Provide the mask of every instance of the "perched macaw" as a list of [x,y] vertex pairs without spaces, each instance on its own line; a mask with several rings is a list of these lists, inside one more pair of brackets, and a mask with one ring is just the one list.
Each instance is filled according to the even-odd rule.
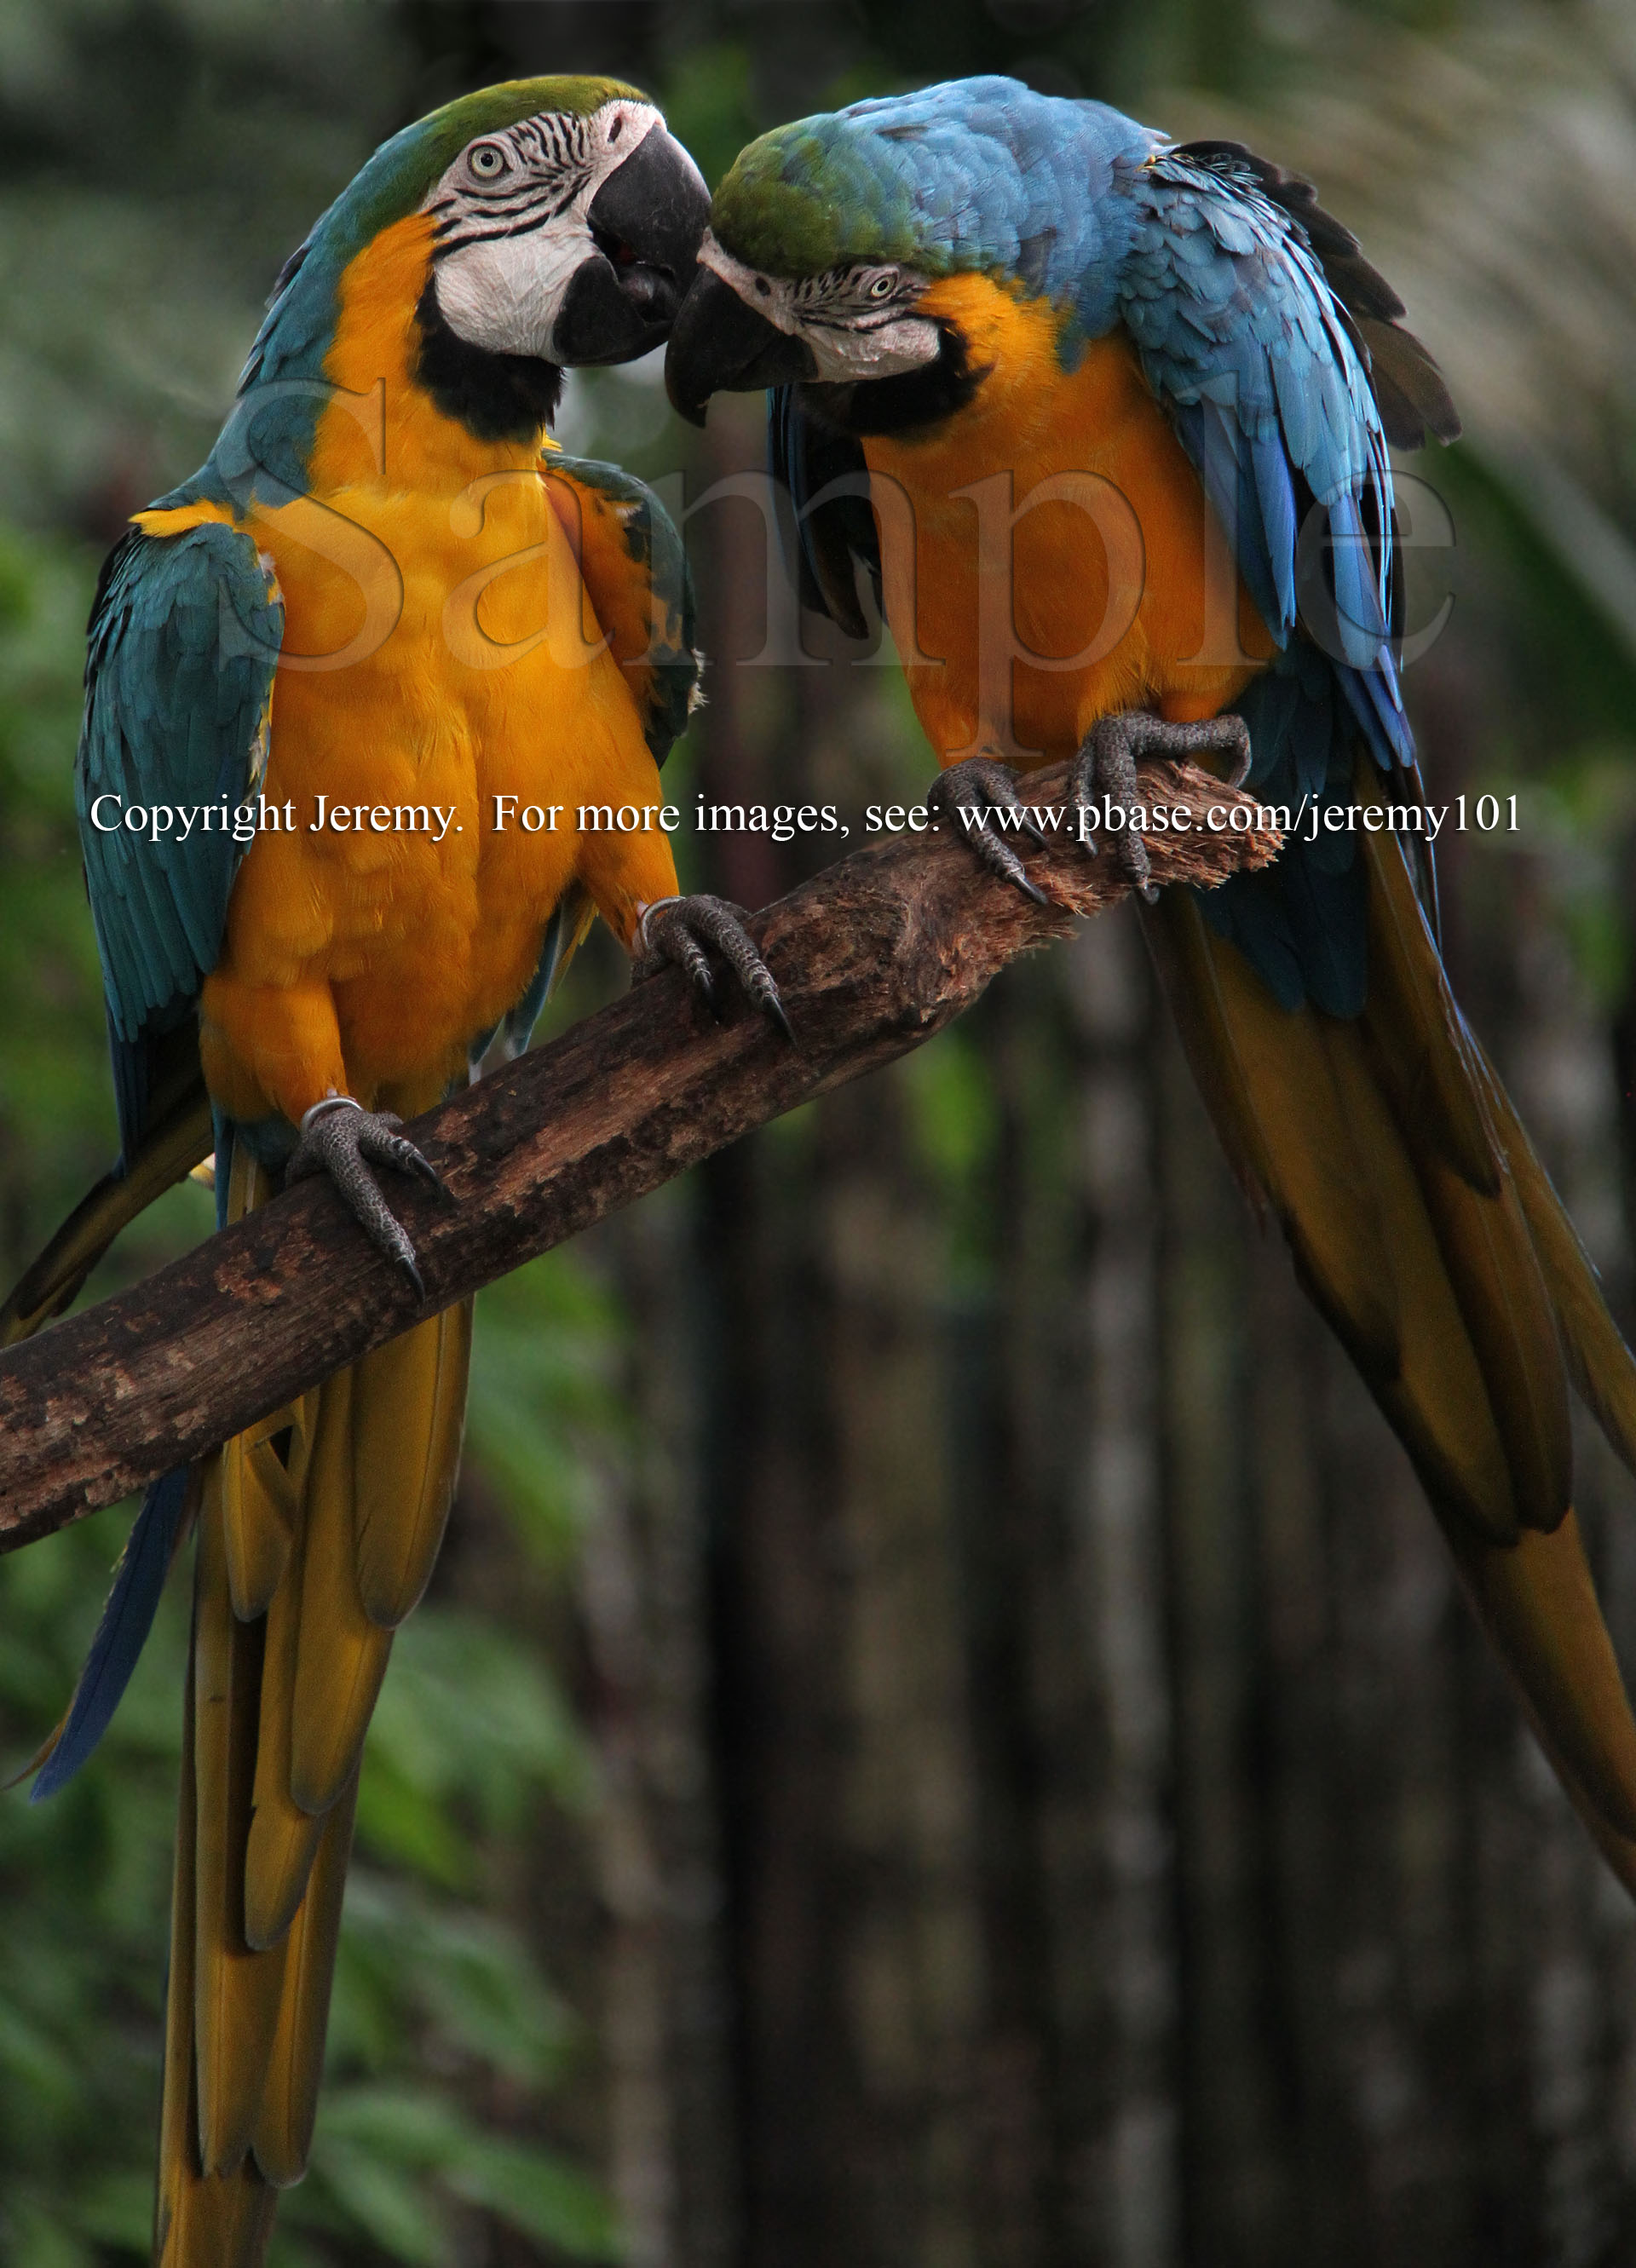
[[[667,349],[672,401],[699,423],[713,390],[769,387],[772,465],[795,502],[802,587],[810,602],[861,635],[855,564],[873,577],[924,731],[947,770],[933,799],[983,857],[1031,889],[1015,850],[980,814],[1020,801],[1013,768],[1067,760],[1082,816],[1101,799],[1130,810],[1135,755],[1220,753],[1264,801],[1308,814],[1274,865],[1210,893],[1165,891],[1144,918],[1197,1077],[1239,1182],[1281,1223],[1302,1282],[1342,1341],[1416,1464],[1469,1592],[1567,1790],[1624,1881],[1636,1890],[1636,1731],[1571,1510],[1570,1377],[1627,1463],[1636,1463],[1636,1373],[1585,1253],[1450,990],[1440,955],[1429,845],[1362,826],[1363,807],[1422,799],[1398,680],[1399,569],[1388,448],[1459,431],[1447,390],[1390,290],[1303,182],[1230,143],[1177,144],[1100,103],[1049,98],[991,77],[871,101],[779,128],[743,151],[717,191],[696,277]],[[1129,826],[1115,838],[1133,880],[1146,882],[1146,858]],[[1210,584],[1212,554],[1228,560],[1226,603]]]
[[[662,806],[657,770],[695,697],[690,599],[675,534],[646,490],[610,468],[565,458],[545,438],[566,366],[623,361],[662,342],[693,264],[709,202],[700,174],[645,97],[610,80],[555,77],[509,83],[457,100],[387,142],[320,221],[280,277],[226,426],[201,471],[136,518],[105,566],[92,611],[78,788],[86,876],[104,972],[123,1159],[9,1303],[12,1337],[62,1307],[120,1225],[214,1145],[218,1211],[229,1219],[262,1203],[281,1177],[321,1171],[418,1287],[413,1249],[370,1168],[437,1175],[397,1128],[447,1094],[501,1028],[514,1051],[595,912],[630,949],[682,963],[709,990],[709,946],[777,1020],[777,989],[729,909],[681,896],[664,830],[578,827],[580,806]],[[175,1881],[155,2257],[167,2268],[233,2268],[262,2259],[278,2190],[301,2177],[308,2156],[363,1740],[397,1626],[422,1595],[438,1548],[461,1454],[470,1304],[436,1315],[151,1493],[134,1531],[94,1650],[36,1788],[58,1786],[93,1745],[136,1660],[181,1528],[197,1506],[197,1574]]]

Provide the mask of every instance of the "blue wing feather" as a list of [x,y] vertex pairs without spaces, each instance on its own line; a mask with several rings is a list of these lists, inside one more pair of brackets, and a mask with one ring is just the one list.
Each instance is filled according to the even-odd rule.
[[[76,790],[87,887],[100,953],[122,1142],[129,1157],[144,1133],[153,1043],[192,1014],[202,982],[219,955],[232,883],[247,846],[225,822],[262,779],[284,610],[250,535],[214,521],[169,537],[131,533],[109,557],[92,610]],[[99,808],[104,821],[131,809],[215,807],[214,823],[160,834],[92,824],[90,812],[103,794],[116,800]]]
[[[1248,164],[1168,149],[1120,187],[1142,211],[1119,277],[1118,313],[1232,542],[1249,593],[1283,651],[1235,705],[1251,727],[1253,786],[1270,801],[1352,799],[1350,745],[1358,729],[1383,771],[1412,765],[1413,749],[1397,681],[1392,615],[1392,483],[1381,417],[1352,328],[1301,225],[1263,192]],[[1360,1013],[1367,983],[1363,898],[1354,837],[1344,832],[1291,843],[1271,871],[1233,880],[1202,901],[1211,924],[1239,944],[1286,1006],[1308,998],[1335,1015]],[[1301,526],[1305,512],[1321,514],[1320,541],[1307,552]]]
[[[163,1043],[193,1016],[201,983],[219,957],[232,883],[247,846],[226,822],[262,777],[284,608],[250,536],[211,522],[170,537],[132,532],[115,549],[104,568],[89,623],[86,696],[77,769],[77,797],[87,887],[101,958],[116,1102],[124,1157],[133,1156],[145,1129],[154,1081],[166,1067]],[[55,1793],[78,1771],[106,1730],[143,1649],[185,1521],[189,1475],[184,1467],[155,1483],[137,1515],[69,1712],[33,1785],[34,1800]],[[123,813],[161,806],[196,814],[186,830],[127,829]],[[94,824],[91,814],[102,795],[114,799],[100,812],[114,826]],[[204,806],[215,807],[209,828],[195,816]]]

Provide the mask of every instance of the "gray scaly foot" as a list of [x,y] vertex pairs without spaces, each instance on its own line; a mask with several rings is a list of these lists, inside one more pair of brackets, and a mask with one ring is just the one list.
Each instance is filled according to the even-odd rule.
[[668,964],[682,968],[713,1012],[719,1012],[719,1000],[708,952],[713,950],[724,961],[751,1002],[794,1044],[794,1035],[773,976],[744,927],[745,910],[717,897],[702,894],[658,901],[645,909],[637,925],[642,951],[634,966],[634,979],[641,982]]
[[1102,718],[1087,735],[1070,770],[1069,792],[1080,813],[1080,837],[1088,855],[1095,855],[1098,847],[1089,826],[1093,803],[1110,803],[1124,812],[1126,823],[1116,837],[1116,855],[1126,875],[1150,903],[1156,898],[1146,848],[1132,821],[1138,799],[1135,765],[1139,755],[1159,755],[1183,762],[1208,755],[1229,758],[1228,784],[1237,789],[1248,776],[1252,757],[1248,729],[1242,718],[1230,714],[1191,723],[1171,723],[1142,711],[1129,711]]
[[[961,838],[990,868],[1041,906],[1053,902],[1028,877],[1015,850],[1003,834],[993,830],[989,815],[997,809],[1021,814],[1014,830],[1045,846],[1048,840],[1021,799],[1014,773],[996,758],[977,756],[948,766],[928,791],[927,805],[939,818],[956,821]],[[966,813],[979,814],[974,820],[958,816]]]
[[328,1095],[305,1113],[300,1123],[300,1140],[285,1169],[286,1183],[321,1173],[326,1174],[371,1241],[395,1263],[422,1297],[424,1289],[413,1243],[390,1210],[371,1171],[372,1163],[416,1176],[439,1190],[444,1187],[433,1165],[399,1131],[403,1121],[394,1114],[366,1111],[351,1096]]

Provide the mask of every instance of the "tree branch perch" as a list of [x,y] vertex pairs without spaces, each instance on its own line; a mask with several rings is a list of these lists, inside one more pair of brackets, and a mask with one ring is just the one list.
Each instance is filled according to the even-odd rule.
[[[992,875],[948,835],[910,836],[848,857],[757,916],[750,926],[777,976],[800,1042],[795,1051],[740,1001],[716,1024],[676,971],[652,980],[417,1122],[409,1131],[446,1178],[445,1200],[390,1175],[389,1197],[416,1242],[428,1294],[424,1309],[321,1181],[305,1182],[164,1269],[0,1358],[0,1550],[51,1532],[216,1446],[410,1325],[573,1235],[756,1126],[920,1044],[973,1003],[1007,961],[1070,932],[1076,917],[1104,912],[1130,891],[1107,846],[1094,862],[1072,843],[1024,851],[1031,876],[1060,902],[1043,909]],[[1250,800],[1197,771],[1160,762],[1141,767],[1141,799],[1190,809],[1192,831],[1148,836],[1154,881],[1211,883],[1273,856],[1279,837],[1227,820]],[[1035,801],[1059,799],[1065,775],[1057,770],[1028,784]]]

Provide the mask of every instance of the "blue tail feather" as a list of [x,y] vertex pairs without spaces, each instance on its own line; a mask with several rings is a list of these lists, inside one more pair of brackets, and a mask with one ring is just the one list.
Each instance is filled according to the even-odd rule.
[[40,1801],[65,1786],[93,1752],[122,1699],[150,1631],[181,1534],[188,1496],[189,1469],[183,1466],[151,1485],[127,1542],[103,1615],[62,1728],[34,1780],[30,1800]]

